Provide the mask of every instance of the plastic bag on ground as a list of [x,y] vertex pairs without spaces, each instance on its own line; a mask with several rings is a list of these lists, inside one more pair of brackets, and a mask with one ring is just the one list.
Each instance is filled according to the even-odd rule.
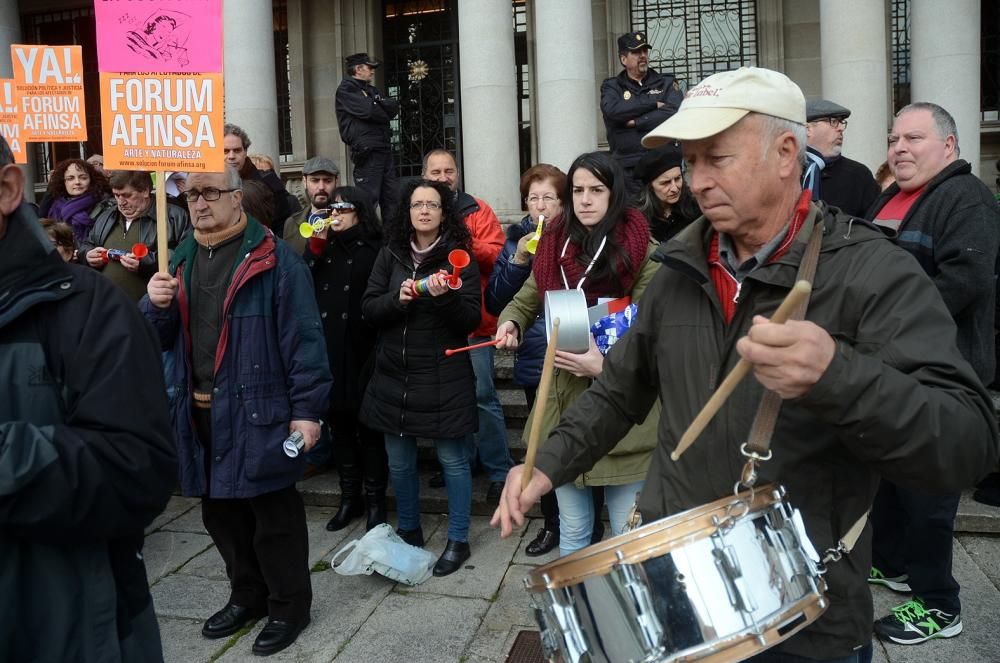
[[375,572],[388,578],[412,586],[418,585],[431,576],[432,568],[437,558],[429,551],[407,544],[398,536],[390,525],[383,523],[370,530],[360,539],[353,540],[336,552],[331,559],[331,566],[339,575],[370,575]]

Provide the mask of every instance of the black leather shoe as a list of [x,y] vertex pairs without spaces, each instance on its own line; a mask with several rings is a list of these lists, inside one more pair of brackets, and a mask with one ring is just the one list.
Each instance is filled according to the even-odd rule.
[[337,513],[330,519],[326,525],[326,529],[331,532],[340,530],[348,526],[353,519],[359,517],[365,513],[365,505],[359,496],[348,496],[344,495],[341,500],[340,506]]
[[527,546],[525,550],[525,555],[533,557],[540,556],[546,554],[558,546],[560,538],[558,530],[550,530],[543,527],[539,531],[538,535]]
[[407,544],[422,548],[424,545],[424,539],[421,527],[414,530],[409,530],[397,529],[396,534],[402,538]]
[[366,510],[367,514],[366,523],[366,531],[369,531],[380,524],[386,523],[386,503],[385,492],[379,493],[368,493],[366,496]]
[[505,484],[504,482],[494,481],[490,483],[487,493],[486,498],[487,503],[491,505],[498,505],[500,501]]
[[433,567],[433,575],[439,577],[446,576],[458,570],[463,563],[470,558],[471,554],[470,548],[468,542],[460,542],[449,539],[446,548]]
[[432,488],[441,488],[445,487],[445,480],[443,472],[437,472],[432,474],[428,482],[428,486]]
[[311,619],[307,618],[295,621],[287,620],[269,619],[267,623],[256,638],[252,647],[252,652],[257,655],[267,656],[285,649],[295,641],[300,633],[309,623]]
[[595,519],[593,530],[592,529],[591,545],[595,544],[601,541],[604,537],[605,529],[602,521]]
[[214,614],[204,623],[202,630],[203,636],[210,639],[215,639],[229,636],[235,633],[248,624],[267,615],[266,610],[248,608],[231,603],[227,603],[225,607]]

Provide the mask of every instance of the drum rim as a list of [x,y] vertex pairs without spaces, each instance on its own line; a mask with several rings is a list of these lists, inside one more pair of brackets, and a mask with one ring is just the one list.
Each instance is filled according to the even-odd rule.
[[[528,592],[537,593],[574,585],[590,577],[607,573],[615,566],[622,563],[640,563],[711,535],[718,530],[718,523],[713,521],[713,517],[721,521],[730,507],[738,504],[748,496],[752,498],[745,515],[758,512],[783,500],[784,489],[775,483],[757,487],[752,493],[745,492],[721,498],[712,502],[660,519],[631,531],[594,544],[530,571],[525,579],[525,585]],[[664,538],[664,541],[649,541],[650,537]]]

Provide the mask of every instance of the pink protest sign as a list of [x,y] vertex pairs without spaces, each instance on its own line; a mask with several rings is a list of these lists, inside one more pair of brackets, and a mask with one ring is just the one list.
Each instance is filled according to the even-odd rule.
[[222,72],[222,0],[95,0],[99,68],[100,72],[215,73]]

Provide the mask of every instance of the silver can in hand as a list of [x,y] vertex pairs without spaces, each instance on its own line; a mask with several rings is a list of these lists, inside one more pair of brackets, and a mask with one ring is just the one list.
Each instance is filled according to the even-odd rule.
[[283,448],[286,455],[291,458],[297,458],[304,446],[304,437],[301,431],[294,431],[283,443]]

